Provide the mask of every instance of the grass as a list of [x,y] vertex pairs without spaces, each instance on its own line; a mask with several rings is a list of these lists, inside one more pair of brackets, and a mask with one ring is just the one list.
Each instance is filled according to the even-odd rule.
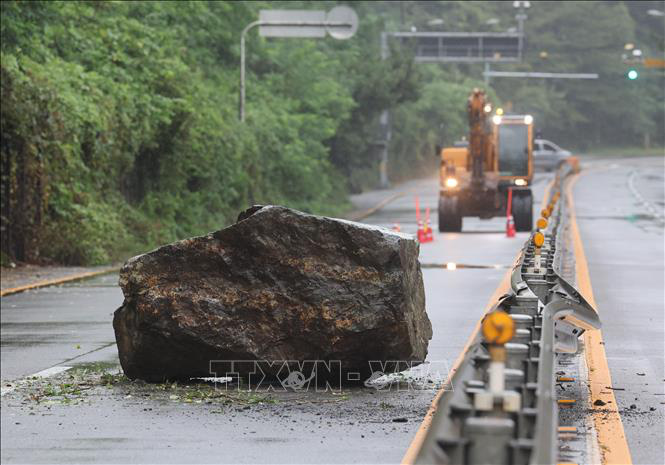
[[87,392],[97,387],[111,388],[115,385],[130,382],[119,369],[115,363],[99,362],[79,365],[69,370],[60,377],[47,379],[39,378],[31,378],[27,387],[30,399],[38,403],[44,401],[51,403],[71,404],[86,401]]
[[115,363],[102,362],[79,365],[74,367],[56,378],[32,378],[18,392],[23,391],[27,398],[38,403],[71,405],[89,401],[96,396],[113,394],[122,396],[126,398],[133,397],[145,398],[155,401],[190,403],[255,405],[274,404],[280,401],[271,394],[240,389],[230,389],[220,388],[212,384],[200,382],[186,383],[173,382],[154,384],[129,380]]

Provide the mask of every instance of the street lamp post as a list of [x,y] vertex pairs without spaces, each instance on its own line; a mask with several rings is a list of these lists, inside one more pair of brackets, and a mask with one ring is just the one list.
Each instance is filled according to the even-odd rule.
[[328,12],[315,10],[261,10],[260,19],[250,23],[241,31],[240,46],[240,69],[239,102],[238,114],[241,122],[245,122],[245,100],[246,36],[249,31],[257,26],[265,26],[271,29],[267,31],[258,31],[262,35],[268,37],[325,37],[326,33],[336,39],[343,40],[351,38],[356,32],[358,25],[358,17],[352,9],[346,6],[337,6]]
[[[388,147],[391,137],[390,118],[389,109],[384,109],[380,116],[380,124],[382,140],[381,149],[381,160],[379,165],[380,185],[381,188],[386,188],[390,187],[390,184],[388,176]],[[389,54],[388,39],[388,34],[385,32],[381,32],[381,56],[382,60],[386,60]]]
[[246,33],[252,28],[263,24],[263,21],[258,20],[251,23],[244,28],[241,34],[240,49],[240,86],[239,90],[240,94],[239,99],[239,120],[244,123],[245,117],[245,54],[245,49]]
[[243,30],[241,34],[240,47],[240,86],[239,109],[239,118],[241,122],[245,122],[245,63],[246,35],[248,31],[257,26],[273,26],[296,27],[352,27],[349,23],[324,21],[320,22],[304,21],[287,22],[285,21],[265,21],[257,20],[247,25]]

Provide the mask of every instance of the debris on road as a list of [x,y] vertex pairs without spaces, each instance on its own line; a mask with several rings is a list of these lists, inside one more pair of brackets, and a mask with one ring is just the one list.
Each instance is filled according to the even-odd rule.
[[[122,268],[119,282],[125,297],[124,303],[115,313],[113,323],[122,367],[128,378],[158,381],[211,375],[211,361],[330,361],[331,375],[350,382],[352,373],[360,373],[360,382],[371,373],[369,363],[398,360],[418,363],[425,359],[432,330],[425,309],[424,287],[418,258],[419,246],[412,236],[348,221],[312,215],[280,206],[254,206],[240,214],[234,225],[207,235],[183,240],[130,259]],[[267,377],[290,374],[280,362],[259,367]],[[237,363],[227,369],[242,376],[251,374],[257,367],[252,363]],[[392,369],[383,364],[382,371]]]

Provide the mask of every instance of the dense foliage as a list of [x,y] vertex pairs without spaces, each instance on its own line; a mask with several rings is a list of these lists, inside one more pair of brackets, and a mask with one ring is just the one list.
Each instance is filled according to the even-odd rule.
[[[2,256],[24,261],[49,260],[72,264],[103,263],[175,239],[204,232],[230,223],[239,210],[253,203],[278,203],[313,212],[339,215],[347,206],[346,194],[373,186],[377,180],[379,115],[384,108],[392,108],[393,137],[390,147],[391,177],[395,180],[423,173],[434,166],[433,147],[439,142],[449,142],[465,133],[464,103],[471,86],[483,86],[481,65],[415,65],[409,52],[392,44],[389,60],[380,60],[379,36],[382,30],[504,30],[515,25],[510,2],[354,2],[362,23],[356,36],[349,41],[262,39],[253,30],[248,36],[247,123],[237,121],[239,38],[242,28],[257,17],[259,8],[331,8],[337,2],[1,2]],[[520,111],[533,113],[544,134],[569,147],[617,144],[636,145],[648,135],[652,143],[663,144],[663,76],[659,70],[644,70],[638,81],[628,83],[620,56],[625,42],[635,42],[650,56],[663,56],[663,20],[645,15],[648,9],[664,9],[660,2],[534,2],[527,23],[527,60],[513,68],[554,71],[599,72],[603,78],[596,82],[494,82],[489,94]],[[431,26],[433,18],[444,18],[443,25]]]

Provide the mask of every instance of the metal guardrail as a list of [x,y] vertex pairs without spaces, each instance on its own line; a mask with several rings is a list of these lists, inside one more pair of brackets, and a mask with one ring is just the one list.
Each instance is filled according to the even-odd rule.
[[[513,339],[505,345],[505,366],[503,370],[505,385],[503,401],[494,399],[490,407],[480,407],[490,388],[490,345],[478,334],[439,400],[436,412],[415,460],[415,464],[554,464],[557,460],[558,408],[555,387],[555,369],[557,353],[573,353],[578,351],[578,339],[585,330],[601,327],[597,313],[565,277],[569,251],[568,240],[568,214],[563,186],[572,168],[566,165],[557,174],[551,193],[549,223],[543,231],[544,241],[541,247],[535,247],[532,236],[525,244],[511,276],[511,291],[499,299],[488,315],[497,310],[502,310],[512,318],[515,327]],[[513,402],[518,395],[518,403]]]

